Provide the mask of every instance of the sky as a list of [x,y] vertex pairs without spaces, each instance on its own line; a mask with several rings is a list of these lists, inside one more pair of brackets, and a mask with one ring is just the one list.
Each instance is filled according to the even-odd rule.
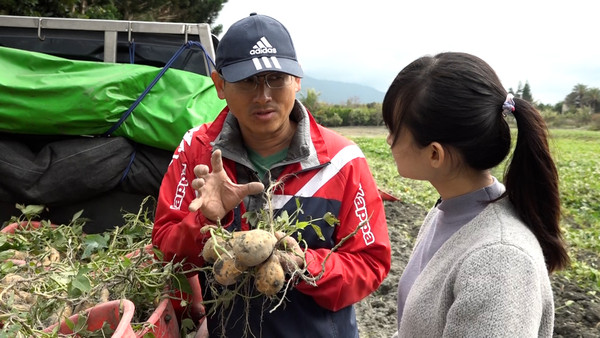
[[563,100],[577,84],[600,88],[600,1],[594,0],[507,0],[503,1],[471,0],[302,0],[295,1],[274,0],[228,0],[214,23],[222,24],[224,32],[235,22],[253,12],[271,16],[285,25],[292,36],[298,58],[306,75],[313,78],[363,84],[385,92],[398,72],[405,66],[419,57],[449,51],[471,53],[488,62],[495,70],[506,89],[516,89],[521,84],[529,83],[534,100],[547,104],[555,104]]

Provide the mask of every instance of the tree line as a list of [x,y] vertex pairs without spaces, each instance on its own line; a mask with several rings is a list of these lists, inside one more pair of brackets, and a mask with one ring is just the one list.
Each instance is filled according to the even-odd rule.
[[212,26],[227,0],[147,0],[143,1],[121,0],[0,0],[0,14],[5,15],[70,18],[146,21],[173,22],[207,23],[211,25],[212,33],[218,36],[222,31],[222,25]]
[[596,113],[600,112],[600,89],[595,87],[589,87],[583,84],[578,84],[573,87],[572,92],[567,95],[564,101],[564,104],[570,107],[579,108],[583,109],[588,108],[591,113]]
[[[550,127],[587,127],[594,130],[600,130],[600,89],[580,84],[575,85],[572,90],[563,101],[553,105],[541,103],[534,100],[529,82],[525,82],[525,84],[519,83],[517,89],[509,88],[508,92],[535,105]],[[301,94],[300,100],[309,110],[318,122],[328,127],[347,126],[375,126],[382,125],[381,112],[381,102],[362,104],[351,98],[347,100],[345,104],[329,104],[319,100],[320,93],[312,88],[308,88],[305,94]]]

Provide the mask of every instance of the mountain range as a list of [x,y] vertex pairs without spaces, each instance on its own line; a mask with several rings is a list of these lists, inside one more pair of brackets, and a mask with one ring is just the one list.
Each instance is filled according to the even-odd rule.
[[368,86],[360,84],[318,79],[308,76],[304,76],[302,79],[302,88],[297,97],[300,99],[306,95],[308,89],[314,89],[319,95],[319,101],[331,104],[346,104],[349,99],[354,100],[352,101],[365,104],[374,102],[381,103],[383,100],[385,93]]

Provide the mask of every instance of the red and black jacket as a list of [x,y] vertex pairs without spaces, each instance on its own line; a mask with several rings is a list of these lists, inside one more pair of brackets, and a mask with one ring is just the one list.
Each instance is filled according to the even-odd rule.
[[[324,222],[317,222],[326,241],[321,240],[309,226],[301,233],[308,246],[306,253],[307,268],[312,275],[318,275],[322,269],[322,264],[331,248],[343,238],[359,228],[355,235],[346,240],[326,261],[325,270],[315,287],[301,282],[285,295],[289,302],[270,313],[261,300],[255,301],[260,310],[249,313],[258,317],[250,327],[255,335],[262,331],[263,337],[288,337],[296,335],[300,337],[358,337],[354,312],[352,305],[376,290],[389,272],[391,261],[391,250],[382,200],[363,153],[356,144],[334,132],[317,124],[298,100],[290,117],[298,122],[297,130],[285,160],[270,169],[272,180],[281,180],[285,183],[275,191],[272,201],[278,212],[285,210],[290,214],[297,210],[296,200],[300,201],[303,214],[298,218],[320,218],[327,212],[333,213],[341,223],[333,228]],[[209,164],[213,149],[221,149],[224,168],[233,182],[240,184],[259,180],[242,143],[237,121],[226,107],[213,123],[205,124],[188,131],[176,151],[162,182],[152,236],[153,242],[165,255],[165,259],[185,259],[189,264],[204,266],[200,253],[207,238],[200,233],[200,228],[210,222],[199,212],[188,212],[188,206],[196,195],[190,184],[194,177],[193,168],[199,164]],[[249,196],[225,218],[226,227],[231,230],[246,230],[251,227],[242,216],[246,211],[264,207],[264,197],[260,195]],[[242,301],[238,301],[230,326],[226,327],[226,335],[232,337],[239,333],[247,311]],[[221,323],[208,318],[211,334],[218,334],[213,329]]]

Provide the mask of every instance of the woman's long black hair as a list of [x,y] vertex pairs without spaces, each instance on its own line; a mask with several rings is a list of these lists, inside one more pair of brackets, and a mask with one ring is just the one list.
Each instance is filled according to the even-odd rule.
[[395,142],[402,128],[408,128],[418,144],[424,147],[433,142],[449,146],[461,153],[467,165],[478,170],[486,170],[498,166],[510,152],[511,142],[510,128],[505,118],[507,113],[512,113],[516,119],[518,130],[516,145],[510,162],[505,173],[504,182],[507,191],[500,197],[508,196],[520,217],[536,236],[541,245],[549,272],[565,268],[569,260],[559,223],[561,214],[557,170],[549,149],[547,128],[539,112],[526,100],[514,98],[514,111],[502,107],[508,95],[494,70],[483,60],[470,54],[448,52],[422,57],[412,62],[399,73],[386,93],[383,103],[383,119]]

